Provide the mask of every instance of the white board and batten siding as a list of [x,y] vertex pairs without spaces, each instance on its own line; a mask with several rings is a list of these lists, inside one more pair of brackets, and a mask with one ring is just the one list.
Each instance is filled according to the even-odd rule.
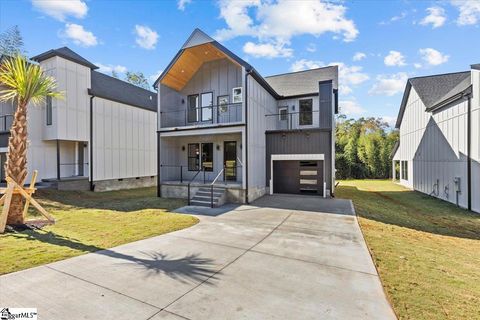
[[[457,203],[457,196],[455,190],[454,179],[459,176],[461,191],[458,195],[458,204],[463,207],[467,207],[467,187],[467,123],[468,101],[464,100],[458,101],[438,111],[432,113],[425,111],[425,106],[412,86],[407,102],[400,129],[400,144],[399,148],[394,156],[394,160],[408,161],[408,180],[401,176],[400,183],[408,187],[453,203]],[[480,202],[472,197],[472,207],[479,208]],[[473,139],[472,148],[478,141],[478,137]],[[478,107],[475,111],[478,119]]]
[[[266,145],[265,132],[267,129],[266,115],[277,113],[277,101],[267,90],[256,81],[253,77],[249,76],[247,82],[247,86],[248,130],[248,171],[249,189],[256,188],[259,192],[262,187],[265,192],[266,166]],[[258,197],[258,193],[254,195],[249,195],[250,201],[254,200],[254,197]]]
[[156,157],[156,113],[148,110],[96,97],[94,101],[93,130],[94,134],[93,149],[93,155],[94,181],[125,178],[143,177],[156,175]]
[[43,140],[54,140],[89,141],[89,99],[88,90],[91,86],[91,72],[90,68],[84,66],[57,56],[45,60],[40,63],[43,69],[57,80],[57,87],[59,91],[63,92],[63,98],[52,100],[52,125],[46,126],[46,118],[45,105],[41,106],[44,111],[41,116],[41,120],[44,125],[42,135]]

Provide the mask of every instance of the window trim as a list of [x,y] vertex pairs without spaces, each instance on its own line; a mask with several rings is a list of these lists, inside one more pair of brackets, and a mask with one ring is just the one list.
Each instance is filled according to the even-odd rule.
[[[196,123],[200,121],[199,107],[200,105],[200,98],[199,94],[190,94],[192,95],[187,95],[187,122],[190,123]],[[190,111],[194,109],[191,109],[190,106],[190,98],[193,97],[197,97],[197,105],[195,109],[195,121],[190,121],[191,119],[190,115]]]
[[52,98],[51,96],[47,96],[46,99],[46,124],[47,126],[51,126],[53,123],[53,103]]
[[[187,167],[188,171],[199,171],[201,166],[200,161],[200,144],[198,143],[188,143],[187,150]],[[196,145],[197,147],[198,153],[194,156],[190,156],[190,146],[192,145]],[[195,169],[191,169],[190,164],[190,159],[195,159],[198,161],[195,161],[196,165]]]
[[[278,110],[278,120],[281,121],[287,121],[288,119],[288,106],[284,106],[286,107],[279,107]],[[284,119],[282,119],[282,111],[286,111],[286,115],[285,113],[286,118]]]
[[[199,99],[200,117],[200,122],[209,122],[214,120],[213,117],[214,96],[214,95],[213,91],[206,91],[208,92],[203,92],[199,94]],[[202,104],[203,100],[203,95],[207,95],[205,94],[211,94],[211,105],[209,106],[205,106],[205,108]],[[211,114],[211,118],[207,120],[204,120],[203,117],[203,109],[208,109],[206,108],[210,108]]]
[[[232,88],[232,103],[242,103],[243,101],[243,87],[236,87]],[[238,89],[240,90],[240,94],[238,95],[235,94],[235,90],[236,90]],[[234,99],[237,98],[239,97],[239,100],[237,101]]]
[[[313,124],[313,99],[311,98],[307,99],[299,99],[299,126],[312,126]],[[310,106],[311,110],[309,112],[303,111],[301,110],[302,106],[302,101],[310,101]],[[302,114],[305,114],[308,113],[311,115],[311,119],[310,123],[306,124],[302,124]]]

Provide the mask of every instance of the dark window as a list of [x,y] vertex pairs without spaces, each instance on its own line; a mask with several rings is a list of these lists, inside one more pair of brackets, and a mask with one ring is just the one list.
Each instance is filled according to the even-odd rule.
[[219,96],[217,97],[218,103],[219,112],[222,113],[228,112],[226,111],[228,110],[229,96],[227,95],[223,95],[225,96]]
[[288,119],[288,109],[286,108],[283,108],[279,109],[279,119],[280,121],[284,121]]
[[317,167],[317,161],[300,161],[300,167]]
[[46,99],[46,125],[52,125],[52,98],[49,96],[47,96]]
[[211,92],[207,92],[209,93],[202,93],[201,96],[201,110],[202,121],[212,121],[212,119],[213,93]]
[[205,143],[203,144],[202,145],[202,167],[203,167],[205,171],[213,171],[213,143]]
[[299,125],[312,125],[313,123],[313,114],[312,116],[313,108],[313,101],[314,100],[310,99],[299,100]]
[[408,161],[401,161],[401,179],[406,180],[408,180]]
[[197,95],[189,95],[187,99],[188,107],[188,122],[195,122],[199,121],[199,102],[198,104],[199,96]]
[[188,170],[191,171],[198,171],[199,169],[199,145],[200,144],[197,143],[193,144],[188,144]]

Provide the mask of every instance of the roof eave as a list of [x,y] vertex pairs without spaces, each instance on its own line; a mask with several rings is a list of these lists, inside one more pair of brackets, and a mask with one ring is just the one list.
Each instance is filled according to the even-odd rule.
[[468,96],[472,93],[472,85],[471,85],[467,87],[467,88],[460,92],[452,96],[446,98],[432,106],[426,109],[427,112],[433,112],[442,108],[448,105],[461,99],[463,99]]

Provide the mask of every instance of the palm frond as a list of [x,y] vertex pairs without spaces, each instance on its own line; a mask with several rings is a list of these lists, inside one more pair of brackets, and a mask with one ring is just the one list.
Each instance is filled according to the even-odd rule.
[[3,59],[0,65],[0,101],[14,101],[12,100],[22,101],[25,103],[39,104],[45,101],[45,97],[49,96],[55,98],[62,98],[64,93],[57,91],[57,83],[55,79],[45,73],[39,65],[31,63],[23,56],[18,54],[13,57],[7,57]]

